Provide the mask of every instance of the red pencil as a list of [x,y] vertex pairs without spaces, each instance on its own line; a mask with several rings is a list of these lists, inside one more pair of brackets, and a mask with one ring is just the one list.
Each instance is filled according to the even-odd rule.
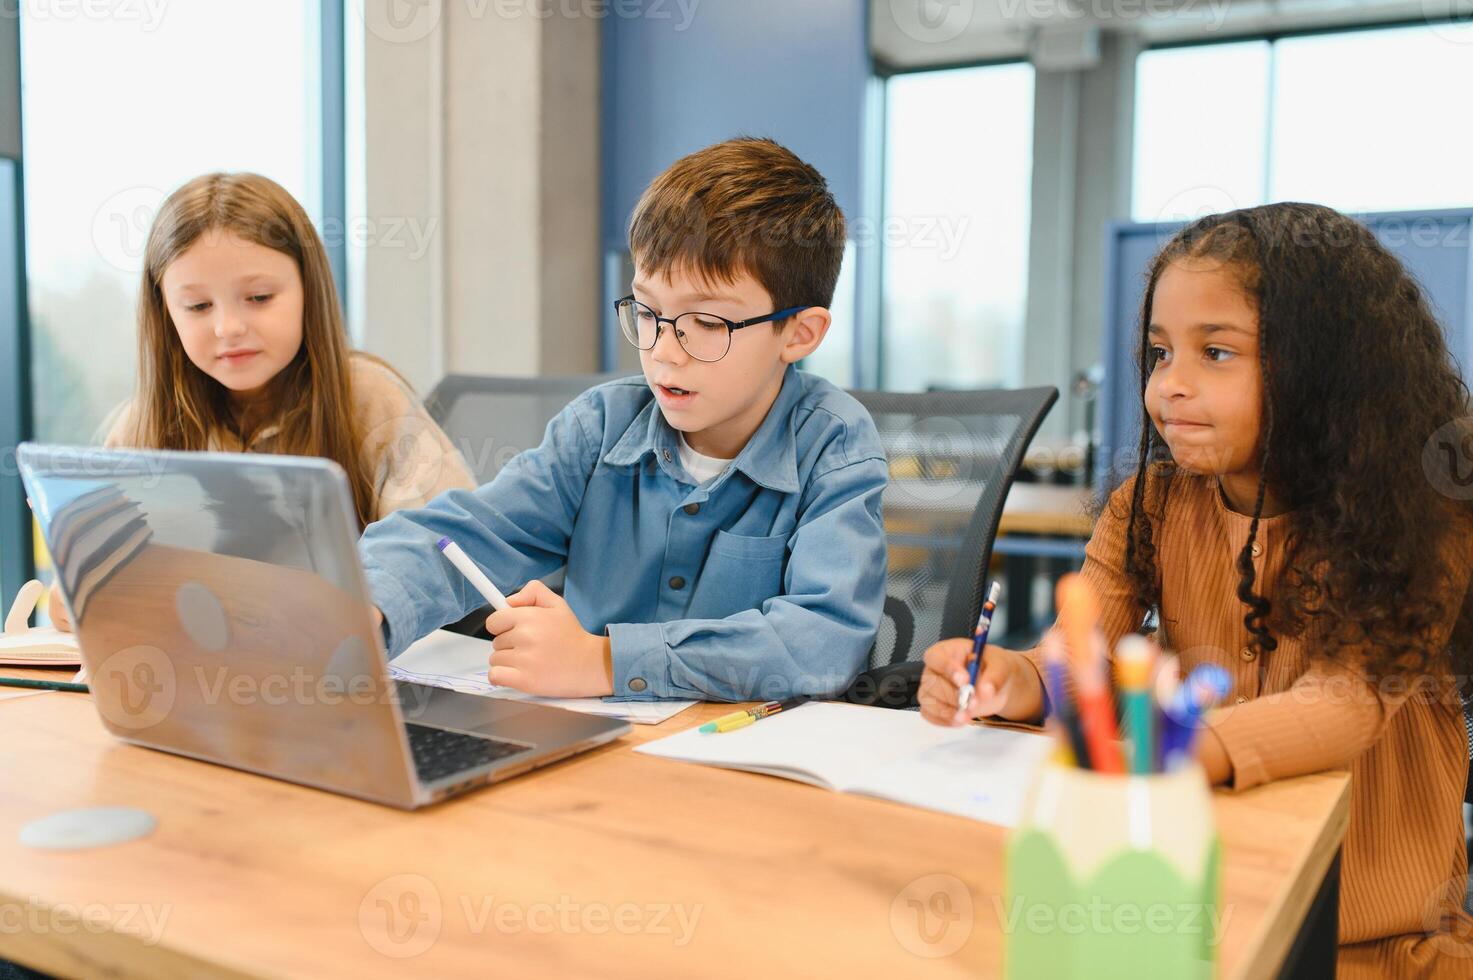
[[1123,774],[1125,770],[1105,659],[1105,642],[1098,632],[1098,603],[1088,584],[1077,573],[1062,577],[1057,587],[1059,618],[1076,678],[1080,716],[1090,755],[1090,768],[1103,773]]

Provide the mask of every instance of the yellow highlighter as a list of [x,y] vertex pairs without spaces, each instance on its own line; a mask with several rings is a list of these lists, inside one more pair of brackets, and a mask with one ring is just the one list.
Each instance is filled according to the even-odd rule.
[[722,733],[744,727],[770,715],[796,707],[810,700],[810,696],[800,696],[781,701],[772,701],[723,716],[701,726],[699,730],[704,733]]
[[719,720],[716,724],[715,732],[722,733],[738,729],[755,723],[757,716],[750,712],[742,712],[742,713]]

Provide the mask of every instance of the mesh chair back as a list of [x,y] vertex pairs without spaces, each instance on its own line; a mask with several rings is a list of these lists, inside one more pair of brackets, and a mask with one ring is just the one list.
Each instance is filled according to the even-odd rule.
[[461,452],[479,484],[487,483],[517,454],[540,444],[549,421],[585,390],[623,375],[603,374],[536,377],[496,377],[465,375],[447,375],[425,400],[428,411]]
[[1053,386],[1027,389],[913,393],[851,391],[873,416],[890,463],[890,481],[883,498],[889,560],[885,616],[870,658],[869,669],[920,659],[927,648],[941,638],[970,635],[981,611],[994,539],[1008,490],[1040,423],[1059,395]]

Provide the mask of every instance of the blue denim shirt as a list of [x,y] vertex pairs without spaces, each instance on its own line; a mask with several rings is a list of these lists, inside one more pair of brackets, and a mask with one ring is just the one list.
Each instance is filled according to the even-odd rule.
[[485,603],[435,547],[440,536],[451,537],[507,594],[566,565],[564,596],[585,630],[611,637],[614,696],[633,699],[680,698],[739,700],[841,692],[863,667],[882,615],[887,561],[880,499],[889,471],[874,422],[859,402],[824,380],[788,367],[779,395],[756,433],[723,473],[700,487],[678,461],[677,438],[642,377],[617,380],[584,392],[549,423],[541,446],[516,456],[491,482],[473,491],[449,490],[419,510],[399,511],[367,528],[359,546],[370,590],[385,619],[389,656],[396,656],[416,639]]

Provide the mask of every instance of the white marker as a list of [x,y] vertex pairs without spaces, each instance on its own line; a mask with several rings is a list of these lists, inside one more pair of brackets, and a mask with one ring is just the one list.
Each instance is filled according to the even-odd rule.
[[499,611],[510,607],[504,596],[477,565],[467,556],[459,546],[447,537],[442,537],[437,544],[439,549],[489,603],[495,609]]

